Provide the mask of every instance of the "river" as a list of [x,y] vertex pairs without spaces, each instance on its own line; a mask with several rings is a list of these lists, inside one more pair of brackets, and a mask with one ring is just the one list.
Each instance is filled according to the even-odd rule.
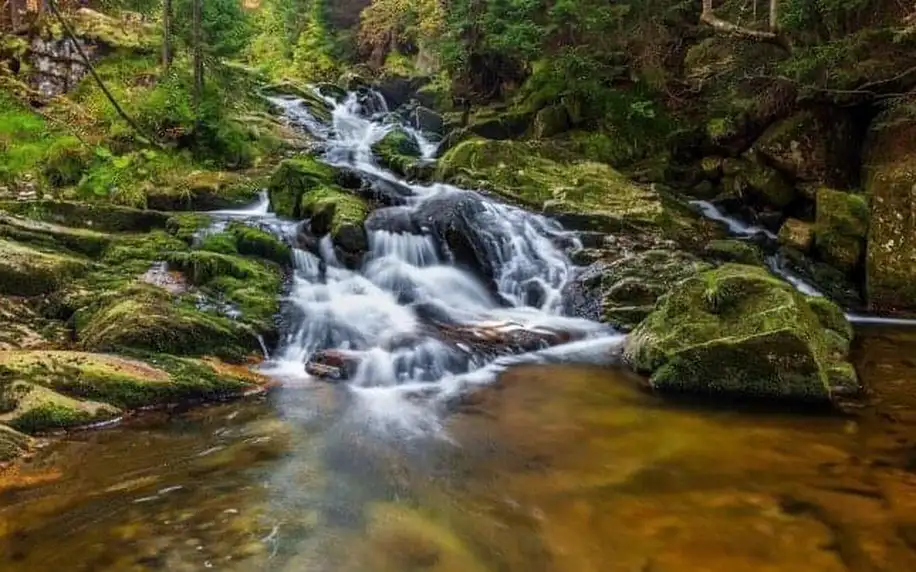
[[[283,383],[264,398],[194,410],[151,413],[106,430],[73,433],[41,449],[32,461],[0,477],[0,569],[10,572],[66,569],[73,572],[167,570],[358,572],[549,572],[903,571],[916,569],[916,401],[906,387],[916,376],[916,338],[914,330],[860,326],[854,348],[857,369],[873,394],[865,405],[837,414],[702,405],[662,399],[643,389],[641,380],[612,362],[622,336],[597,323],[564,317],[557,297],[571,271],[561,245],[576,238],[548,219],[479,197],[484,207],[472,227],[485,235],[495,270],[495,293],[449,261],[424,237],[377,230],[370,235],[370,258],[359,272],[343,267],[327,243],[316,252],[297,249],[285,338],[263,368]],[[414,213],[429,201],[462,191],[443,185],[407,185],[374,164],[369,148],[389,127],[354,97],[335,107],[333,130],[300,113],[297,119],[324,139],[327,160],[409,189],[404,202],[392,208]],[[419,328],[420,312],[456,323],[482,323],[577,331],[576,342],[521,355],[496,357],[458,355]],[[312,352],[328,347],[344,347],[368,356],[348,384],[310,383],[302,365]],[[288,235],[295,227],[272,216],[263,201],[251,209],[213,213],[217,221],[242,217]]]

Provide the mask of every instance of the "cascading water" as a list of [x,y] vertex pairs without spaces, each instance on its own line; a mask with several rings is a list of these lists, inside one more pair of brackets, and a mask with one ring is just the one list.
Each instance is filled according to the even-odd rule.
[[[490,289],[475,275],[456,266],[428,227],[415,232],[399,232],[395,229],[375,228],[367,230],[369,249],[359,270],[351,270],[338,263],[329,237],[322,237],[316,253],[296,248],[294,255],[295,273],[290,298],[292,326],[271,365],[272,373],[293,378],[305,376],[304,364],[319,351],[331,349],[358,356],[357,365],[349,377],[352,388],[387,403],[390,397],[378,398],[383,387],[401,394],[447,397],[467,384],[485,382],[508,365],[521,362],[564,361],[568,356],[580,362],[608,362],[623,338],[602,324],[561,315],[561,290],[573,276],[573,266],[559,244],[577,244],[576,237],[552,220],[489,199],[477,193],[442,184],[410,185],[376,164],[371,149],[392,127],[382,98],[370,92],[361,97],[351,93],[343,103],[333,103],[332,126],[321,125],[298,100],[275,98],[292,122],[307,129],[323,142],[325,161],[372,179],[383,179],[405,190],[398,206],[384,207],[392,214],[415,216],[428,202],[459,197],[473,200],[475,208],[466,227],[483,248],[495,287]],[[481,353],[467,343],[442,338],[435,327],[439,325],[508,333],[521,330],[535,334],[562,334],[569,343],[514,355]],[[426,160],[433,156],[436,146],[414,130]]]
[[[723,223],[733,235],[748,237],[762,234],[772,241],[778,237],[770,231],[758,226],[746,224],[739,220],[726,214],[713,204],[707,201],[695,200],[690,203],[696,206],[706,218]],[[823,296],[823,293],[800,276],[788,269],[782,259],[777,255],[767,256],[767,264],[771,271],[785,280],[802,293],[809,296]],[[847,313],[846,317],[851,323],[866,325],[905,326],[909,327],[916,326],[916,319],[902,319],[855,313]]]

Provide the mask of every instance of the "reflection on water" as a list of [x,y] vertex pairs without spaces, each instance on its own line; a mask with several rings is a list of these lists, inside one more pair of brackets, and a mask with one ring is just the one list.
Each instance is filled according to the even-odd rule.
[[150,416],[114,429],[77,434],[47,447],[17,472],[0,477],[0,569],[10,572],[46,570],[260,570],[333,572],[618,571],[629,572],[890,571],[916,570],[916,414],[916,333],[879,331],[863,335],[857,347],[859,369],[874,393],[868,405],[842,416],[704,409],[664,401],[639,390],[637,381],[619,371],[565,366],[526,366],[507,372],[498,384],[465,398],[441,434],[427,437],[379,432],[346,389],[323,386],[286,389],[262,401],[224,405],[190,413]]

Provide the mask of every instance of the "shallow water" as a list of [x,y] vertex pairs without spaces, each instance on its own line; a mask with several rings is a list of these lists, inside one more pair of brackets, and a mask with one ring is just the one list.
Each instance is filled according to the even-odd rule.
[[873,393],[867,405],[842,415],[706,408],[663,400],[639,389],[639,380],[623,371],[563,365],[527,365],[506,372],[498,383],[463,398],[438,432],[418,434],[375,423],[356,392],[324,385],[288,387],[260,401],[221,405],[189,413],[151,414],[119,427],[71,435],[42,449],[28,464],[0,479],[0,567],[5,572],[48,570],[262,570],[338,572],[607,571],[902,571],[916,568],[916,394],[909,387],[916,379],[916,335],[910,331],[865,330],[857,343],[857,365]]

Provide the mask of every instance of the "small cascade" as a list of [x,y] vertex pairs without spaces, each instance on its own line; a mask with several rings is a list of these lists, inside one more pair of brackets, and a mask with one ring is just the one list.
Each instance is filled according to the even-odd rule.
[[[706,201],[696,200],[690,203],[698,207],[704,216],[710,219],[724,224],[732,234],[739,236],[752,237],[762,234],[772,240],[776,240],[776,235],[761,227],[746,224],[741,221],[722,212],[718,207]],[[789,269],[778,253],[767,257],[766,262],[771,271],[785,280],[802,293],[809,296],[824,296],[820,290]],[[852,324],[916,327],[916,319],[895,318],[856,313],[846,313],[847,318]]]
[[[306,376],[307,363],[344,369],[350,387],[374,397],[384,388],[406,395],[433,395],[444,397],[465,384],[491,378],[511,363],[562,361],[566,349],[575,350],[576,361],[610,362],[622,338],[604,325],[562,315],[561,292],[573,275],[573,267],[559,244],[576,244],[575,236],[550,219],[445,184],[412,185],[376,164],[371,149],[394,125],[382,98],[373,92],[350,93],[342,103],[334,104],[331,127],[319,124],[297,100],[272,98],[294,124],[309,130],[323,145],[325,162],[362,174],[366,179],[389,181],[404,192],[399,205],[378,209],[373,215],[392,215],[367,230],[368,250],[359,269],[346,268],[337,260],[330,236],[319,237],[314,252],[294,248],[294,278],[288,300],[290,326],[268,370],[286,379]],[[462,228],[492,274],[491,286],[455,262],[454,254],[427,221],[428,213],[456,204],[472,206],[461,214]],[[432,160],[438,146],[420,133],[405,127],[419,142],[424,159]],[[386,224],[387,219],[415,221],[406,226]],[[297,229],[285,227],[290,242]]]

